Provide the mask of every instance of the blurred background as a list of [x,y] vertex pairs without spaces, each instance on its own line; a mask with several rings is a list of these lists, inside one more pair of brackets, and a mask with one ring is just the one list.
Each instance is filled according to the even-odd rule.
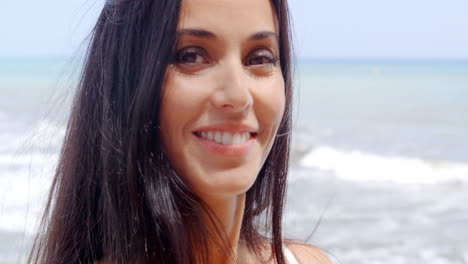
[[[306,241],[327,251],[335,263],[392,264],[426,263],[441,264],[467,264],[468,258],[468,21],[466,0],[321,1],[313,0],[290,0],[294,28],[297,58],[295,91],[294,136],[285,223],[285,237]],[[70,103],[82,63],[88,35],[103,4],[102,0],[48,0],[44,1],[2,1],[0,12],[0,263],[22,263],[36,229],[62,140]]]

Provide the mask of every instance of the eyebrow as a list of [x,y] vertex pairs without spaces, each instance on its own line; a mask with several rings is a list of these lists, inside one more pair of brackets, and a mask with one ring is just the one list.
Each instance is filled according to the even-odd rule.
[[270,31],[261,31],[263,32],[258,32],[254,34],[249,37],[249,40],[260,40],[272,37],[276,40],[279,40],[279,38],[278,34],[275,33]]
[[[185,35],[193,36],[195,37],[207,39],[217,39],[217,36],[213,33],[212,32],[201,29],[181,29],[183,30],[178,30],[177,33],[178,37]],[[249,37],[248,40],[252,41],[256,41],[265,39],[273,37],[278,42],[279,38],[278,34],[270,31],[262,31],[254,34]]]
[[177,33],[178,37],[183,35],[187,35],[202,38],[211,39],[215,39],[217,38],[216,35],[211,32],[205,30],[197,29],[181,29],[183,30],[178,30]]

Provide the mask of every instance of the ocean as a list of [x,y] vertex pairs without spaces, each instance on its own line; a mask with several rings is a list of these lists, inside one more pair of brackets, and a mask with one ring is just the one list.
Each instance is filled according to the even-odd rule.
[[[284,219],[284,236],[288,238],[305,241],[322,249],[330,255],[333,263],[392,264],[468,264],[468,61],[380,61],[300,60],[296,68],[294,104],[292,158]],[[0,58],[0,264],[23,263],[40,215],[65,131],[66,118],[79,71],[78,62],[65,58]]]

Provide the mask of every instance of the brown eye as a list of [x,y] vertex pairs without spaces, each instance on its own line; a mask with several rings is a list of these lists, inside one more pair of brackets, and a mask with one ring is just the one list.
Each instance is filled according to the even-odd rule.
[[181,50],[177,52],[174,59],[175,63],[182,64],[205,64],[209,63],[207,59],[205,58],[207,57],[206,53],[202,48],[196,47],[190,47]]
[[262,64],[269,63],[272,61],[268,58],[264,57],[255,57],[257,58],[252,58],[254,59],[249,60],[249,64],[252,65],[257,65]]
[[278,60],[270,51],[263,49],[261,50],[257,50],[253,52],[251,56],[250,55],[246,62],[246,66],[258,66],[262,65],[271,64],[276,65],[276,64]]

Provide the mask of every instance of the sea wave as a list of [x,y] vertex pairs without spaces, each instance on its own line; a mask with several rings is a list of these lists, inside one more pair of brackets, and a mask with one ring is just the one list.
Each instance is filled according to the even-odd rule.
[[387,156],[356,150],[342,150],[334,148],[330,146],[317,146],[304,155],[298,164],[303,167],[332,172],[338,178],[351,181],[366,182],[386,182],[398,184],[433,184],[456,183],[468,183],[468,163],[445,161],[426,160],[415,157],[393,156]]
[[48,120],[43,120],[33,124],[30,130],[26,125],[16,133],[9,132],[0,134],[0,142],[3,146],[0,150],[0,231],[33,233],[35,231],[37,220],[42,212],[55,168],[58,160],[58,154],[65,132],[64,126],[56,122]]

